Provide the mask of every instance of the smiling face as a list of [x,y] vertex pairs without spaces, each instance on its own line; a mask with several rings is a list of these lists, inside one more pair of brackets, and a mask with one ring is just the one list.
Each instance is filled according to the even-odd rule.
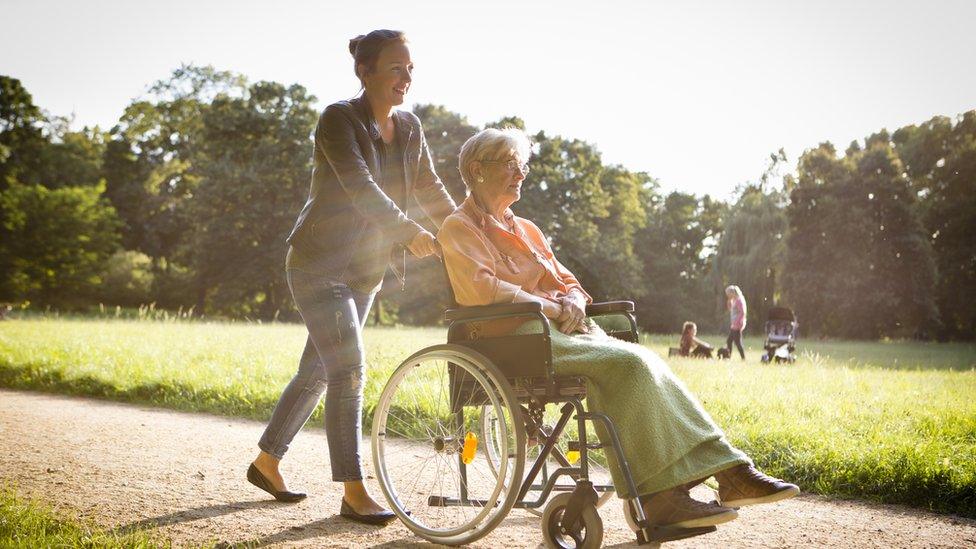
[[372,101],[392,106],[401,105],[412,81],[412,73],[414,68],[407,45],[401,42],[393,42],[383,48],[378,56],[374,67],[370,70],[366,70],[363,79],[366,90]]

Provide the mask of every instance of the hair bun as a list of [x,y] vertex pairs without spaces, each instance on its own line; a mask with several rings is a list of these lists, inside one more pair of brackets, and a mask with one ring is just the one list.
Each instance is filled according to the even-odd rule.
[[349,50],[351,55],[355,58],[356,55],[356,51],[361,40],[365,38],[365,35],[359,35],[351,40],[350,38],[349,45]]

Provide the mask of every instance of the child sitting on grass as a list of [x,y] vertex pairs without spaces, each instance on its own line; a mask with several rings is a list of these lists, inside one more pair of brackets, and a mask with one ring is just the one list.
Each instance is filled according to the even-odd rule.
[[679,356],[685,357],[704,358],[711,358],[713,349],[711,345],[697,338],[697,327],[694,322],[688,321],[684,323],[679,348]]

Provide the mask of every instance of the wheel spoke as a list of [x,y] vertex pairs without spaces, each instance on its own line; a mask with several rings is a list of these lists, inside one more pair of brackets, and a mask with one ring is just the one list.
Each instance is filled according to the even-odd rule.
[[[525,455],[513,445],[523,436],[514,421],[513,408],[518,405],[507,382],[495,368],[461,352],[434,347],[416,355],[410,362],[397,368],[378,401],[376,430],[388,436],[373,443],[377,477],[392,506],[412,512],[404,519],[414,531],[429,540],[453,545],[468,543],[484,535],[511,509],[516,494],[513,490],[524,465],[506,454]],[[461,463],[468,433],[479,435],[478,444],[487,445],[484,450],[478,448],[468,463]],[[487,424],[479,414],[487,410],[496,417]],[[468,496],[465,504],[458,502],[463,491]]]

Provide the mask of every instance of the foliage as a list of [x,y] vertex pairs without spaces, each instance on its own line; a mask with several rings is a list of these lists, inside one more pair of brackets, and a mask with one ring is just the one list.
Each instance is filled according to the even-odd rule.
[[40,184],[50,188],[69,186],[93,186],[98,184],[101,178],[101,162],[105,146],[104,135],[98,128],[70,131],[70,121],[64,118],[47,116],[34,104],[31,96],[17,79],[0,75],[0,189],[6,186],[7,178],[13,178],[24,184]]
[[[760,338],[744,338],[750,361],[709,362],[693,359],[669,359],[669,363],[736,445],[745,451],[766,471],[798,482],[805,491],[868,498],[976,517],[976,446],[972,442],[976,404],[976,345],[958,343],[801,341],[796,365],[763,365],[758,362]],[[0,386],[61,392],[267,420],[284,386],[293,375],[307,335],[303,326],[283,324],[188,322],[170,319],[165,321],[69,320],[44,319],[0,322]],[[445,341],[443,328],[367,328],[366,332],[367,368],[364,423],[368,428],[379,393],[395,367],[417,349]],[[674,336],[648,338],[644,343],[663,356]],[[308,425],[321,425],[321,406]],[[430,395],[418,395],[421,408]],[[717,337],[703,333],[705,341]]]
[[40,109],[34,103],[31,95],[17,79],[0,74],[0,190],[5,188],[9,179],[16,178],[28,183],[37,183],[33,176],[40,171],[42,153],[46,143],[42,130],[44,119]]
[[118,211],[124,223],[122,234],[126,248],[140,251],[152,258],[157,281],[186,282],[184,287],[159,291],[161,296],[173,298],[159,300],[163,306],[189,306],[197,301],[198,288],[193,287],[194,277],[180,277],[180,272],[186,269],[189,261],[187,243],[195,222],[189,210],[199,178],[192,170],[195,155],[202,144],[201,136],[205,110],[217,95],[240,96],[247,90],[242,76],[208,67],[183,66],[173,72],[170,78],[156,82],[146,96],[134,100],[124,111],[117,126],[113,128],[104,154],[104,175],[107,185],[106,194]]
[[467,193],[458,168],[458,154],[463,143],[480,129],[470,124],[464,116],[453,112],[440,105],[418,104],[412,110],[421,120],[426,138],[431,151],[436,172],[456,202],[462,201]]
[[272,318],[285,306],[289,293],[283,270],[287,238],[294,221],[293,217],[307,196],[310,167],[308,136],[318,117],[310,104],[315,100],[298,84],[288,87],[273,82],[259,82],[249,87],[242,98],[219,94],[203,113],[198,147],[194,155],[192,173],[198,180],[187,211],[193,222],[188,239],[187,261],[197,276],[197,308],[203,311],[212,299],[214,309],[267,319]]
[[918,193],[921,216],[932,244],[937,266],[936,302],[940,313],[943,328],[939,335],[944,338],[976,338],[976,240],[973,236],[976,232],[976,111],[968,111],[954,123],[946,117],[936,117],[918,126],[912,125],[901,128],[892,135],[893,146],[905,165],[914,189]]
[[118,243],[118,219],[114,210],[101,196],[105,186],[49,188],[38,185],[13,183],[0,194],[0,265],[4,266],[0,287],[2,299],[18,301],[26,300],[40,306],[75,308],[91,303],[100,284],[104,261],[116,250]]
[[[752,327],[761,325],[769,305],[781,302],[798,310],[805,329],[829,336],[888,337],[907,336],[974,339],[976,331],[976,216],[976,110],[954,119],[939,117],[853,142],[840,158],[829,144],[805,152],[796,171],[780,178],[787,159],[783,149],[771,154],[769,167],[756,181],[740,187],[732,204],[682,191],[663,195],[652,176],[605,163],[593,143],[539,131],[533,134],[532,168],[515,212],[536,222],[550,238],[555,251],[596,299],[635,299],[643,328],[667,333],[689,319],[710,330],[726,325],[721,287],[734,282],[745,290]],[[113,272],[113,282],[96,294],[72,289],[74,307],[94,299],[132,304],[138,299],[208,315],[271,319],[280,314],[296,319],[282,272],[284,240],[307,193],[311,131],[315,123],[315,99],[300,86],[269,82],[249,84],[243,75],[190,64],[179,68],[128,104],[117,125],[106,133],[97,128],[71,131],[69,120],[44,113],[18,80],[3,76],[0,88],[0,193],[13,182],[56,189],[82,187],[101,190],[121,221],[121,248],[144,255],[120,255],[96,271]],[[377,299],[374,318],[381,323],[433,324],[450,301],[442,267],[437,261],[408,259],[409,281],[404,289],[390,279]],[[416,105],[438,172],[457,202],[466,194],[455,163],[460,145],[480,128],[440,105]],[[11,255],[15,245],[5,245],[0,264],[5,299],[24,302],[24,284],[12,285],[15,261],[31,261],[30,249]],[[35,285],[32,302],[67,304],[54,286]],[[132,263],[137,272],[128,280],[119,279],[125,258],[149,257],[148,271]],[[486,126],[526,128],[519,116],[508,116]],[[431,231],[435,229],[411,201],[408,211]],[[153,288],[134,296],[132,288],[148,280]]]
[[647,289],[647,295],[638,302],[638,317],[641,325],[652,331],[667,333],[677,331],[684,321],[695,321],[704,329],[716,329],[715,314],[715,292],[709,283],[712,258],[712,247],[720,234],[727,207],[707,196],[702,197],[674,191],[661,200],[646,189],[648,207],[646,227],[636,235],[636,246],[643,262],[643,284]]
[[786,267],[786,291],[806,326],[815,332],[873,339],[882,335],[918,335],[936,328],[937,312],[933,298],[935,273],[931,247],[913,205],[915,200],[899,160],[886,140],[868,138],[866,150],[851,147],[843,158],[838,158],[829,142],[807,152],[800,158],[798,178],[787,210],[790,226]]
[[[533,138],[537,150],[531,161],[532,170],[523,185],[522,198],[513,208],[516,213],[533,221],[550,238],[553,250],[562,263],[579,277],[596,300],[635,298],[643,296],[641,265],[634,249],[634,235],[644,224],[644,208],[642,190],[651,183],[647,174],[630,172],[619,166],[604,166],[599,153],[594,146],[582,140],[551,136],[539,131]],[[518,121],[513,120],[499,125],[517,125]]]
[[[780,287],[781,267],[785,260],[785,238],[787,234],[787,221],[785,213],[785,196],[778,191],[764,192],[760,186],[749,186],[743,192],[729,214],[714,261],[714,286],[712,292],[717,298],[720,310],[725,312],[724,289],[729,284],[737,284],[745,295],[749,296],[747,325],[763,327],[769,307],[780,305]],[[723,326],[728,316],[723,315]]]
[[153,302],[153,285],[155,277],[151,268],[151,258],[139,252],[119,249],[110,257],[106,261],[97,294],[97,298],[100,303],[107,305],[129,307],[136,307]]
[[102,162],[106,148],[105,139],[106,135],[97,128],[92,129],[84,128],[79,131],[70,131],[68,120],[59,118],[48,119],[46,135],[47,142],[43,148],[37,171],[30,179],[22,179],[23,182],[35,181],[50,188],[58,188],[66,186],[96,186],[102,179]]

